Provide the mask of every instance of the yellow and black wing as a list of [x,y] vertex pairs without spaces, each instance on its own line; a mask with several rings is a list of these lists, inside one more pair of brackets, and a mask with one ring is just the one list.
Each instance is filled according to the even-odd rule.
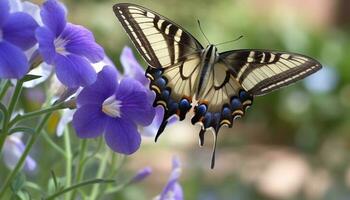
[[253,96],[248,93],[237,80],[235,74],[230,70],[230,66],[228,66],[220,59],[213,67],[205,84],[205,88],[198,97],[197,103],[194,107],[194,112],[195,114],[191,120],[192,124],[199,123],[202,127],[199,133],[200,145],[202,146],[204,142],[204,135],[207,130],[212,130],[214,137],[214,141],[212,157],[211,168],[213,168],[215,163],[215,157],[216,143],[219,131],[222,126],[232,127],[233,123],[233,120],[244,115],[247,108],[253,104]]
[[168,122],[168,119],[174,115],[178,116],[180,120],[184,119],[187,113],[192,107],[193,96],[195,92],[194,90],[197,77],[199,76],[200,70],[200,57],[196,54],[187,57],[187,59],[181,62],[176,65],[165,68],[157,68],[149,67],[146,71],[146,75],[150,81],[150,89],[156,93],[156,97],[153,106],[159,105],[163,107],[165,111],[162,123],[157,133],[155,140],[160,136]]
[[306,77],[322,68],[322,65],[314,59],[300,54],[263,50],[235,50],[226,52],[220,54],[220,57],[230,68],[243,88],[253,95],[263,95],[269,92],[288,85]]
[[156,98],[154,102],[154,106],[161,105],[165,109],[163,121],[157,133],[156,140],[163,131],[170,117],[174,115],[179,116],[180,120],[184,119],[186,114],[192,107],[192,99],[194,92],[196,78],[199,76],[201,59],[200,54],[203,49],[202,45],[189,33],[177,24],[155,12],[138,5],[126,3],[120,3],[113,6],[115,14],[137,49],[149,66],[146,72],[146,76],[151,80],[150,87],[156,94]]
[[165,68],[176,65],[186,60],[188,56],[198,54],[203,48],[199,42],[189,33],[178,25],[170,20],[153,11],[138,5],[126,3],[120,3],[114,5],[113,9],[116,16],[120,22],[137,49],[149,66],[156,68]]
[[262,95],[279,88],[288,85],[309,75],[321,69],[321,64],[312,58],[299,54],[262,50],[236,50],[222,53],[221,52],[218,62],[214,64],[211,72],[205,84],[205,89],[199,96],[198,102],[194,109],[195,115],[192,119],[193,124],[201,122],[202,128],[199,134],[200,138],[200,144],[203,145],[204,139],[204,133],[209,129],[213,130],[215,140],[212,159],[212,167],[214,167],[216,141],[218,132],[221,126],[225,126],[231,127],[234,119],[243,116],[247,108],[252,105],[253,97],[257,95]]

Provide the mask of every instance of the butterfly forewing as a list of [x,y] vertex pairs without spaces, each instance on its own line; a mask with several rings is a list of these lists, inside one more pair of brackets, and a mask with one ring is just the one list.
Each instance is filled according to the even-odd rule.
[[229,66],[232,72],[237,78],[238,82],[242,85],[244,89],[248,91],[253,95],[262,95],[279,88],[295,82],[315,72],[321,68],[321,64],[312,58],[299,54],[262,50],[236,50],[225,52],[220,54],[221,59]]
[[203,47],[201,45],[195,38],[177,24],[151,10],[137,5],[125,3],[115,4],[113,8],[116,15],[139,52],[145,60],[151,67],[158,68],[164,68],[175,65],[187,59],[188,56],[199,53]]

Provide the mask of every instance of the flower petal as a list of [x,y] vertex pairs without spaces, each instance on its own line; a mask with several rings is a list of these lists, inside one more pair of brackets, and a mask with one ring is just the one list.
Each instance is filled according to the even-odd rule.
[[134,177],[133,177],[129,183],[132,184],[137,183],[143,180],[149,176],[152,172],[152,168],[148,167],[146,167],[138,171]]
[[156,107],[155,110],[155,116],[151,124],[147,126],[142,128],[141,134],[144,136],[150,137],[154,137],[156,134],[161,124],[162,120],[164,116],[164,109],[161,107]]
[[[17,133],[10,135],[5,141],[3,151],[4,160],[6,165],[9,169],[13,169],[19,160],[24,151],[25,147],[25,146],[21,140],[21,133]],[[36,162],[29,156],[28,155],[25,161],[25,170],[31,171],[35,170],[36,166]]]
[[173,198],[177,200],[181,200],[183,195],[181,186],[178,184],[178,180],[181,174],[181,165],[179,159],[175,156],[173,157],[172,166],[172,171],[167,184],[164,188],[161,194],[160,199],[160,200],[164,200],[167,199],[168,195],[171,195],[175,197],[178,196],[178,198]]
[[49,64],[53,64],[55,58],[57,54],[55,49],[54,42],[55,37],[54,35],[48,28],[44,27],[40,27],[36,29],[35,35],[37,40],[38,40],[39,46],[39,51],[41,55],[42,55],[45,62]]
[[148,85],[149,81],[146,77],[145,75],[145,71],[138,62],[135,57],[130,47],[125,46],[122,51],[120,58],[124,71],[124,76],[127,77],[133,78],[137,80],[143,85]]
[[9,16],[6,22],[3,26],[3,38],[9,42],[18,46],[24,50],[26,50],[33,46],[36,42],[35,34],[35,30],[38,26],[37,22],[32,18],[29,14],[21,12],[16,12],[18,13],[14,13]]
[[71,88],[76,88],[80,86],[86,86],[92,84],[96,79],[96,73],[92,66],[91,65],[86,59],[76,55],[72,54],[71,54],[64,56],[57,54],[55,61],[56,67],[56,74],[59,80],[65,85]]
[[10,2],[9,0],[10,12],[11,13],[23,11],[21,10],[23,9],[21,0],[11,0]]
[[60,37],[68,42],[65,47],[66,51],[67,51],[71,53],[79,55],[84,56],[90,60],[91,62],[95,63],[103,59],[105,54],[103,48],[95,42],[93,35],[89,30],[82,26],[68,23]]
[[26,13],[27,13],[32,16],[37,23],[42,26],[43,24],[43,23],[40,16],[40,7],[37,5],[28,1],[24,1],[23,3],[22,1],[22,11]]
[[29,66],[27,59],[23,51],[17,47],[7,42],[3,41],[4,42],[0,42],[0,78],[14,78],[18,79],[21,78],[28,72]]
[[66,25],[66,11],[63,5],[59,2],[55,0],[47,0],[43,5],[40,14],[43,22],[45,26],[46,26],[53,32],[56,37],[60,35],[64,29]]
[[100,106],[101,107],[94,105],[85,105],[79,108],[78,108],[76,112],[74,113],[72,122],[73,126],[79,138],[94,138],[99,136],[105,131],[106,123],[108,122],[108,118],[102,111],[102,107]]
[[184,199],[183,195],[183,191],[181,185],[178,183],[176,183],[173,188],[174,200],[182,200]]
[[118,85],[117,80],[117,73],[115,68],[110,66],[105,66],[97,75],[97,80],[91,85],[84,88],[78,96],[77,100],[77,104],[79,105],[92,104],[102,105],[103,101],[115,93],[116,89]]
[[115,66],[111,59],[107,56],[105,55],[103,59],[103,60],[100,61],[96,63],[92,63],[92,65],[94,68],[96,72],[100,72],[106,65],[111,66],[115,68],[117,73],[117,78],[118,80],[121,76],[120,72],[118,70]]
[[116,118],[112,119],[111,117],[108,122],[105,133],[105,139],[108,146],[114,151],[124,154],[129,155],[133,153],[139,148],[141,141],[141,137],[139,133],[137,132],[137,128],[135,124],[131,122],[131,121],[124,118]]
[[9,1],[7,0],[0,0],[0,28],[1,28],[3,24],[4,24],[8,17],[10,8],[9,3]]
[[63,135],[64,130],[68,124],[72,121],[73,117],[74,114],[76,110],[75,109],[73,110],[69,109],[65,109],[63,112],[61,117],[58,123],[56,130],[56,134],[59,138],[60,137]]
[[148,94],[144,86],[137,81],[133,79],[129,78],[124,78],[121,82],[119,87],[116,93],[116,98],[122,102],[121,110],[122,116],[133,120],[137,123],[141,125],[149,125],[153,120],[155,113],[154,109],[148,100]]

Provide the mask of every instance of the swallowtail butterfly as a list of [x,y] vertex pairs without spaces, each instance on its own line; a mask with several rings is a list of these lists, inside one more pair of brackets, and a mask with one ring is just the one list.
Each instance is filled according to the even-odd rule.
[[204,133],[210,128],[214,134],[214,141],[211,167],[214,167],[216,143],[218,132],[221,126],[231,127],[235,118],[242,117],[248,107],[252,105],[254,96],[263,95],[269,92],[295,82],[321,69],[321,64],[312,58],[298,54],[267,50],[249,49],[235,50],[219,53],[215,45],[210,44],[204,48],[188,31],[165,17],[153,11],[138,5],[126,3],[114,4],[113,11],[141,55],[149,66],[146,71],[146,75],[150,81],[150,87],[156,94],[154,106],[160,105],[165,109],[163,121],[156,135],[156,141],[165,128],[170,117],[177,115],[181,121],[192,108],[195,113],[191,120],[192,124],[201,123],[201,129],[199,133],[200,145],[204,143]]

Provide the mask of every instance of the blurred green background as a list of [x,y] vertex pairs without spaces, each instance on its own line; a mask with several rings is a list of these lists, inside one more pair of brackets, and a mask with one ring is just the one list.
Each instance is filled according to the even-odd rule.
[[[141,149],[127,158],[124,170],[130,173],[144,166],[153,166],[153,175],[140,184],[130,187],[107,199],[150,199],[160,192],[167,180],[170,171],[172,155],[179,155],[183,165],[183,172],[180,182],[184,189],[185,199],[212,200],[298,199],[303,200],[331,199],[340,200],[350,199],[350,113],[350,0],[222,0],[218,1],[204,0],[136,0],[125,2],[137,3],[168,17],[185,28],[205,44],[196,22],[199,18],[206,35],[212,43],[227,41],[243,35],[244,39],[218,47],[220,51],[243,48],[256,48],[280,50],[301,53],[312,57],[320,61],[324,67],[321,71],[298,83],[262,97],[257,97],[245,117],[237,121],[232,129],[223,128],[219,137],[215,170],[210,170],[210,160],[212,144],[212,136],[208,131],[203,149],[198,146],[198,135],[199,127],[193,127],[188,121],[180,122],[168,127],[157,143],[153,143],[153,138],[144,138]],[[120,69],[119,55],[123,47],[132,45],[113,13],[112,6],[120,1],[102,0],[63,0],[69,11],[68,18],[72,23],[81,24],[92,30],[98,43],[104,47],[106,52]],[[35,154],[41,168],[47,167],[55,169],[58,175],[65,165],[54,162],[55,158],[51,157],[47,160],[40,158],[40,151],[46,147],[43,145]],[[37,174],[31,177],[40,182],[42,172],[39,168]],[[88,172],[94,174],[97,170],[89,167]],[[33,99],[27,106],[36,107]],[[135,51],[142,65],[146,65]],[[50,172],[46,171],[46,178],[50,176]],[[60,145],[62,139],[56,139]]]

